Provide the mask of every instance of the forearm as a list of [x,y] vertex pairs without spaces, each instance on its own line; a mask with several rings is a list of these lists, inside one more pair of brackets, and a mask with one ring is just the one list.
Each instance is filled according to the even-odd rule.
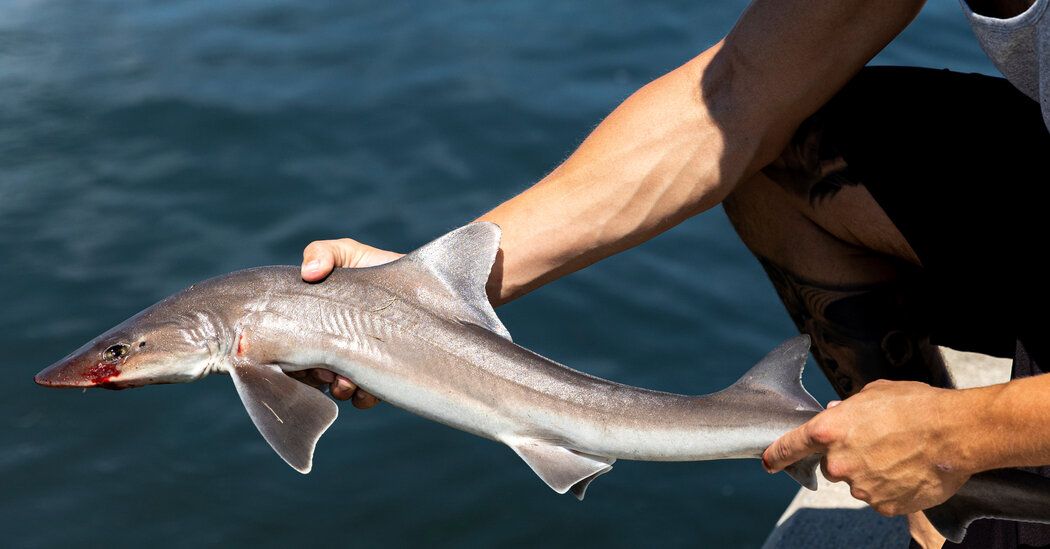
[[831,3],[796,0],[758,0],[750,7],[727,38],[684,65],[639,90],[602,122],[569,159],[536,185],[481,217],[503,227],[502,255],[490,279],[489,294],[495,304],[508,301],[554,279],[644,241],[684,220],[721,202],[739,182],[757,171],[776,156],[800,121],[813,112],[910,21],[922,2],[918,0],[845,0]]
[[[542,284],[653,237],[691,215],[717,204],[729,191],[753,153],[744,143],[731,144],[711,117],[712,101],[702,101],[696,86],[703,71],[711,66],[711,60],[720,45],[637,91],[606,118],[561,166],[528,190],[481,217],[503,227],[502,277],[493,279],[489,294],[497,302],[512,299]],[[743,129],[733,135],[747,134]]]
[[942,417],[956,416],[950,423],[949,436],[956,441],[961,466],[973,473],[997,468],[1050,465],[1050,398],[1050,375],[1039,375],[989,387],[959,391],[949,409],[941,411]]

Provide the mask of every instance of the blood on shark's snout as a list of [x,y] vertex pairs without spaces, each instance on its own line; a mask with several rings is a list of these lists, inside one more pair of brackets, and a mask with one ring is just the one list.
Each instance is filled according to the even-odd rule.
[[119,376],[121,373],[116,364],[101,362],[85,371],[82,376],[88,379],[93,383],[100,385],[109,382],[111,378]]

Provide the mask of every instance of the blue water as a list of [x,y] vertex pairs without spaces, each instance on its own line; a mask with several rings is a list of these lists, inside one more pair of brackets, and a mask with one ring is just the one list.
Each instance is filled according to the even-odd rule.
[[[410,249],[515,194],[555,166],[603,116],[635,89],[707,47],[730,28],[745,2],[536,2],[160,1],[2,1],[0,5],[0,350],[5,377],[0,397],[0,545],[22,547],[332,546],[758,546],[797,488],[788,478],[766,476],[755,461],[672,464],[623,462],[593,486],[585,503],[554,495],[505,447],[419,419],[386,405],[361,413],[344,404],[342,416],[320,443],[313,474],[300,477],[272,453],[245,415],[227,377],[118,393],[44,390],[32,384],[32,374],[139,309],[197,280],[248,266],[295,262],[309,240],[346,235],[397,251]],[[691,220],[654,241],[551,285],[499,311],[518,343],[577,368],[633,385],[696,394],[723,388],[793,329],[769,285],[718,210]],[[954,1],[937,0],[877,61],[994,73],[972,38]],[[823,400],[832,394],[814,367],[805,382]]]

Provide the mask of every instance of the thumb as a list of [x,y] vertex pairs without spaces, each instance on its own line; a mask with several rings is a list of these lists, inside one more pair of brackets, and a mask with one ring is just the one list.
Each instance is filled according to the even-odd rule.
[[404,256],[404,254],[380,249],[365,245],[360,245],[360,254],[356,259],[352,266],[357,267],[368,267],[381,265],[391,262]]
[[813,435],[814,429],[813,420],[785,434],[778,439],[765,450],[762,456],[763,465],[769,473],[773,473],[781,471],[786,467],[814,453],[823,453],[827,449],[825,437],[818,440]]
[[329,241],[315,241],[310,244],[304,249],[303,260],[301,267],[301,275],[304,281],[313,282],[322,280],[330,274],[337,263],[339,250]]

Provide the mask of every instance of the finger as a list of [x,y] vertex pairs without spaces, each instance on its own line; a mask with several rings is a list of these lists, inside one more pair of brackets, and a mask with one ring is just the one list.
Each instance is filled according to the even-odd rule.
[[314,282],[322,280],[331,272],[339,261],[339,249],[330,241],[314,241],[304,249],[301,273],[303,280],[310,282]]
[[331,383],[330,390],[333,397],[341,401],[349,400],[357,389],[357,386],[350,380],[342,376],[336,376],[335,380]]
[[385,264],[400,258],[403,254],[365,246],[362,252],[355,262],[355,267],[370,267]]
[[828,409],[833,408],[838,405],[842,403],[842,401],[840,400],[833,400],[835,401],[830,401],[827,406]]
[[839,456],[832,458],[826,454],[822,457],[820,466],[825,478],[832,482],[851,482],[851,469]]
[[871,503],[871,497],[869,493],[863,489],[857,488],[851,486],[850,493],[853,498],[867,503]]
[[828,470],[828,460],[825,454],[820,461],[820,468],[823,475],[826,479],[832,482],[838,482],[842,479],[836,479],[832,477]]
[[323,390],[324,384],[318,381],[306,370],[296,371],[286,372],[287,375],[307,385]]
[[[881,504],[876,504],[871,506],[881,515],[888,517],[898,516],[896,515],[902,514],[899,507],[895,504],[891,503],[883,503]],[[868,504],[871,504],[870,500]]]
[[354,394],[352,401],[353,407],[360,409],[368,409],[378,404],[379,400],[374,396],[360,389],[358,389]]
[[789,432],[778,439],[766,449],[762,456],[763,465],[768,472],[773,473],[779,472],[789,465],[811,454],[825,452],[827,448],[825,444],[817,442],[812,436],[813,426],[813,419],[811,421]]
[[336,374],[329,370],[322,368],[316,368],[311,370],[312,376],[319,382],[323,384],[329,384],[334,382],[336,378]]

